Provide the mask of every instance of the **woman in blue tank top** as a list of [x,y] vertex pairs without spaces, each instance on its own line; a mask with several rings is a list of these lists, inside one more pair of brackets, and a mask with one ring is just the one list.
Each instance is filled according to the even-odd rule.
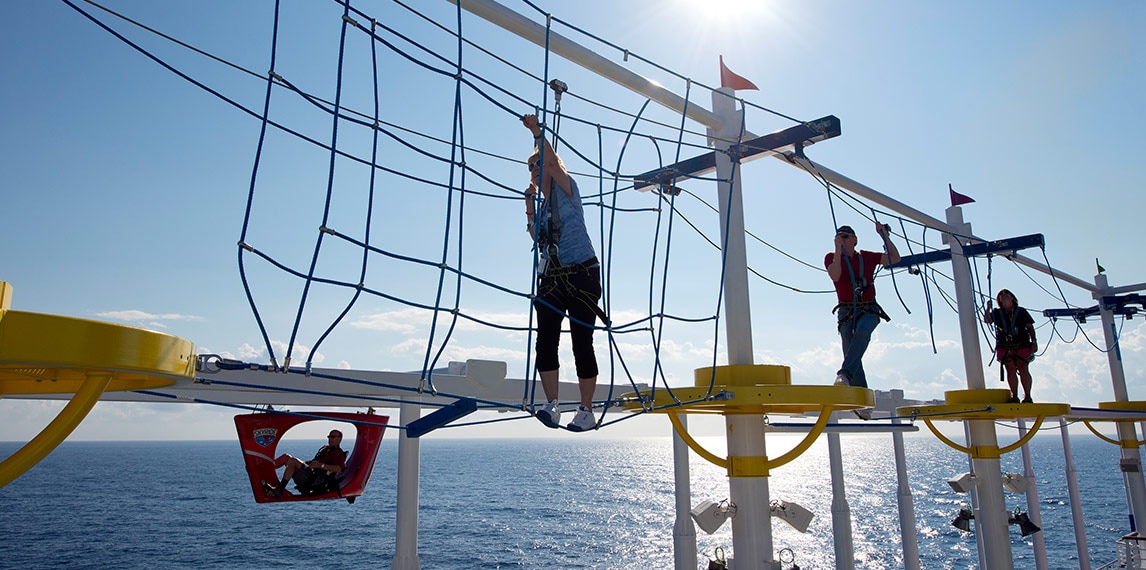
[[[536,115],[528,114],[520,119],[534,137],[535,148],[528,160],[531,182],[526,194],[528,223],[527,228],[540,252],[537,295],[534,304],[537,320],[536,363],[547,403],[535,414],[547,427],[560,427],[558,350],[562,323],[566,314],[570,317],[570,330],[580,395],[580,404],[573,420],[567,427],[573,431],[585,431],[597,427],[592,408],[598,370],[593,344],[593,327],[599,312],[597,305],[602,293],[599,264],[586,228],[578,187],[545,137]],[[539,189],[543,199],[541,207],[534,209],[534,201]]]

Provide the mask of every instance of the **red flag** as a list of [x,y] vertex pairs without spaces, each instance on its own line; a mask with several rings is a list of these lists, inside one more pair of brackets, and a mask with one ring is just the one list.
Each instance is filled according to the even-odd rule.
[[950,198],[952,206],[956,206],[964,204],[972,203],[976,201],[970,197],[956,192],[952,189],[950,183],[949,185]]
[[721,87],[730,87],[735,90],[759,90],[757,86],[745,78],[736,74],[727,68],[723,62],[723,58],[721,54],[720,59],[720,65]]

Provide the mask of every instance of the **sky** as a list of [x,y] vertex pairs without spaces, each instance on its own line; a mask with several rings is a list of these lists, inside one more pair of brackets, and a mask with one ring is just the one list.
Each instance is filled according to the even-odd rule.
[[[704,127],[666,110],[465,12],[460,17],[464,46],[454,36],[460,16],[449,2],[418,2],[425,18],[384,0],[351,4],[383,25],[373,57],[365,34],[352,28],[340,51],[341,6],[333,2],[283,1],[274,69],[297,90],[274,89],[269,118],[314,143],[272,126],[261,135],[266,82],[272,51],[273,2],[106,0],[105,7],[227,62],[211,59],[81,2],[76,4],[164,62],[223,96],[211,94],[130,47],[62,2],[5,2],[0,12],[0,123],[0,184],[6,221],[0,225],[0,279],[14,286],[13,309],[142,326],[191,340],[200,352],[266,364],[270,358],[260,321],[278,358],[293,344],[292,361],[321,367],[409,371],[471,357],[507,361],[511,378],[526,377],[530,337],[518,328],[527,325],[533,257],[523,221],[524,162],[533,145],[516,117],[553,102],[545,78],[565,81],[558,150],[586,196],[589,230],[605,267],[607,307],[622,332],[596,335],[602,377],[624,391],[631,382],[658,382],[691,386],[694,369],[728,361],[721,301],[715,182],[690,179],[671,208],[628,184],[632,176],[704,152]],[[942,3],[647,0],[533,1],[555,17],[552,29],[707,109],[719,80],[718,58],[761,89],[743,92],[745,129],[759,135],[832,114],[841,120],[842,135],[806,148],[809,158],[937,219],[944,219],[949,187],[976,200],[961,209],[976,236],[991,240],[1042,233],[1047,247],[1022,254],[1089,283],[1100,260],[1113,287],[1146,283],[1137,222],[1143,215],[1140,136],[1146,125],[1146,50],[1137,34],[1146,24],[1146,5],[1139,2]],[[829,194],[815,177],[779,161],[765,158],[742,165],[754,363],[789,365],[795,384],[830,384],[841,359],[824,261],[837,224],[857,228],[860,248],[880,249],[870,217],[892,224],[901,254],[941,247],[939,233],[843,193]],[[892,322],[881,324],[864,361],[871,387],[926,401],[968,386],[948,264],[938,264],[927,286],[919,275],[881,272],[876,291]],[[1091,406],[1115,399],[1100,326],[1041,318],[1041,309],[1093,306],[1089,292],[1002,258],[978,258],[972,266],[980,302],[1005,286],[1036,316],[1041,353],[1031,367],[1036,401]],[[73,439],[217,439],[233,437],[232,410],[192,405],[99,403]],[[0,399],[0,440],[27,441],[52,419],[63,403]],[[1129,399],[1140,399],[1146,377],[1146,329],[1137,318],[1117,323]],[[345,120],[337,125],[338,159],[321,147],[335,136],[329,116],[303,93],[370,117],[376,116],[392,135],[380,137],[373,194],[367,162],[374,151],[370,129]],[[552,436],[532,419],[446,431],[442,437]],[[668,435],[664,417],[647,417],[610,426],[609,436]],[[318,284],[303,293],[303,281],[275,265],[376,291],[352,301],[353,288]],[[989,387],[1003,387],[981,331],[979,357]],[[363,272],[363,251],[350,240],[319,234],[321,225],[376,248]],[[529,4],[505,1],[504,5],[544,25],[546,17]],[[465,281],[437,270],[443,262],[467,275]],[[572,357],[563,346],[563,374],[572,374]],[[467,316],[451,330],[449,308]],[[459,50],[466,83],[455,80]],[[241,240],[262,254],[238,253]],[[446,307],[436,322],[426,307]]]

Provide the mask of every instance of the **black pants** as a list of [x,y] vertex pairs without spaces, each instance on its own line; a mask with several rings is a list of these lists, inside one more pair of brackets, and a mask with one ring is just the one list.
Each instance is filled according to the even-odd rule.
[[536,367],[538,371],[546,372],[559,369],[558,351],[562,324],[566,312],[571,318],[570,327],[572,346],[578,378],[594,378],[599,374],[593,346],[593,327],[597,315],[594,309],[601,297],[600,266],[585,267],[581,265],[572,265],[551,270],[540,278],[537,298],[534,302],[537,318]]

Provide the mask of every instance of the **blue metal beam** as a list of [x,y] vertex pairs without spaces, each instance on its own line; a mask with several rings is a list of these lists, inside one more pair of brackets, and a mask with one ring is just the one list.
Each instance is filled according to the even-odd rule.
[[[738,147],[734,146],[731,150],[739,149],[739,153],[733,155],[733,159],[744,159],[761,153],[778,150],[788,146],[810,144],[838,136],[842,133],[839,119],[834,116],[828,116],[823,118],[742,142]],[[634,177],[634,188],[641,189],[651,186],[672,185],[680,179],[699,176],[715,170],[716,161],[715,150],[680,162],[638,175]]]
[[[1044,237],[1041,233],[1012,238],[974,244],[963,246],[965,256],[977,256],[1001,252],[1007,252],[1014,253],[1022,249],[1044,246]],[[898,263],[890,264],[889,267],[906,267],[951,260],[951,250],[943,250],[931,251],[909,256],[902,257]]]
[[411,422],[406,426],[406,436],[412,438],[416,438],[476,411],[477,407],[475,400],[468,398],[462,398],[427,415]]
[[1103,296],[1100,300],[1100,304],[1086,308],[1045,309],[1042,314],[1047,317],[1070,317],[1084,324],[1087,318],[1098,315],[1100,311],[1100,307],[1110,310],[1113,314],[1131,318],[1140,312],[1139,308],[1131,305],[1139,305],[1146,310],[1146,296],[1135,293],[1126,295],[1110,296]]

